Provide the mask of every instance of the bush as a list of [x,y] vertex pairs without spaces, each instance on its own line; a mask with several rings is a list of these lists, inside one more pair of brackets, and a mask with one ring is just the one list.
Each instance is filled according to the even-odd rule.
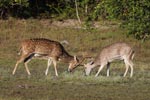
[[148,0],[140,0],[136,1],[132,0],[121,0],[123,1],[117,0],[102,0],[96,7],[95,12],[94,10],[93,18],[102,17],[102,18],[111,19],[118,19],[123,21],[122,26],[123,26],[129,30],[129,32],[128,33],[133,35],[138,39],[146,39],[150,34],[150,9],[150,1]]
[[9,16],[18,17],[24,16],[25,17],[28,15],[27,10],[26,12],[28,6],[29,6],[28,0],[1,0],[0,3],[0,12],[1,16],[0,17],[4,19]]

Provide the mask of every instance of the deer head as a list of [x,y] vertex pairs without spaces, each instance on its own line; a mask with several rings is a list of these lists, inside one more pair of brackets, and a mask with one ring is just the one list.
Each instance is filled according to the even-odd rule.
[[93,61],[90,62],[86,64],[84,64],[85,70],[85,75],[89,75],[93,67],[95,66]]
[[75,56],[74,55],[74,59],[70,62],[68,70],[70,72],[74,71],[72,70],[75,69],[78,65],[79,67],[79,59]]
[[75,55],[74,58],[69,65],[68,71],[70,72],[74,71],[72,70],[79,66],[84,66],[82,63],[87,59],[93,59],[93,57],[89,56],[81,57],[79,60]]

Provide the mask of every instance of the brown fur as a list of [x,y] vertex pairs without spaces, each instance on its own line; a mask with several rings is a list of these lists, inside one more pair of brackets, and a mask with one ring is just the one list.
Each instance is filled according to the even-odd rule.
[[[34,39],[27,39],[22,41],[21,43],[21,47],[20,52],[21,56],[19,60],[18,60],[14,69],[13,74],[15,74],[16,67],[17,67],[20,62],[24,61],[24,63],[30,62],[28,61],[32,58],[36,58],[51,59],[53,61],[54,65],[54,67],[56,67],[55,65],[56,61],[60,61],[65,62],[71,64],[70,66],[71,68],[69,69],[73,69],[78,62],[78,60],[76,59],[74,59],[74,57],[67,53],[63,46],[58,42],[56,41],[46,39],[42,38],[38,38]],[[27,71],[30,76],[30,73],[27,67],[27,65],[25,65]],[[57,70],[56,73],[57,75]]]

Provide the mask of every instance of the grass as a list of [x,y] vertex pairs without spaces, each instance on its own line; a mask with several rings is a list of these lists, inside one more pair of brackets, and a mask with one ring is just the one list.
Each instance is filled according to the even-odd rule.
[[[127,30],[120,29],[116,23],[112,22],[100,22],[99,25],[102,26],[98,29],[90,30],[91,31],[78,28],[74,28],[73,26],[69,26],[65,27],[52,25],[49,20],[37,20],[33,19],[23,20],[10,19],[8,20],[0,20],[0,83],[0,100],[127,100],[125,99],[132,100],[134,99],[139,100],[148,100],[150,95],[150,72],[149,74],[150,68],[150,57],[147,55],[150,55],[149,49],[150,49],[149,44],[150,40],[143,43],[137,40],[132,37],[127,37],[126,34]],[[93,70],[90,76],[84,76],[84,68],[81,66],[76,69],[73,73],[66,72],[68,65],[60,62],[58,64],[58,71],[59,77],[55,77],[54,69],[51,65],[49,72],[47,76],[44,75],[44,71],[46,70],[47,61],[43,60],[32,60],[29,64],[29,68],[32,76],[28,76],[23,65],[24,64],[20,64],[14,76],[11,74],[15,64],[18,58],[17,54],[19,43],[22,39],[31,38],[40,38],[38,37],[46,38],[59,41],[66,40],[69,42],[69,45],[64,45],[66,49],[70,54],[79,56],[83,55],[87,55],[94,56],[105,46],[114,42],[123,41],[127,42],[133,46],[136,52],[134,63],[134,73],[133,78],[130,78],[128,72],[127,77],[123,78],[122,76],[125,70],[124,64],[121,62],[116,62],[111,64],[110,77],[106,77],[106,68],[100,74],[100,76],[95,78],[94,75],[96,74],[97,68]],[[84,62],[85,64],[88,60]]]

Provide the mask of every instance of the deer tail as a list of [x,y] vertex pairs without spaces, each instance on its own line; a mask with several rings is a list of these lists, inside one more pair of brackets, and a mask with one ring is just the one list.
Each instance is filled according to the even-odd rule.
[[69,42],[66,40],[64,40],[60,42],[62,44],[69,45]]
[[133,50],[131,50],[129,58],[132,60],[133,60],[135,53],[135,51]]

